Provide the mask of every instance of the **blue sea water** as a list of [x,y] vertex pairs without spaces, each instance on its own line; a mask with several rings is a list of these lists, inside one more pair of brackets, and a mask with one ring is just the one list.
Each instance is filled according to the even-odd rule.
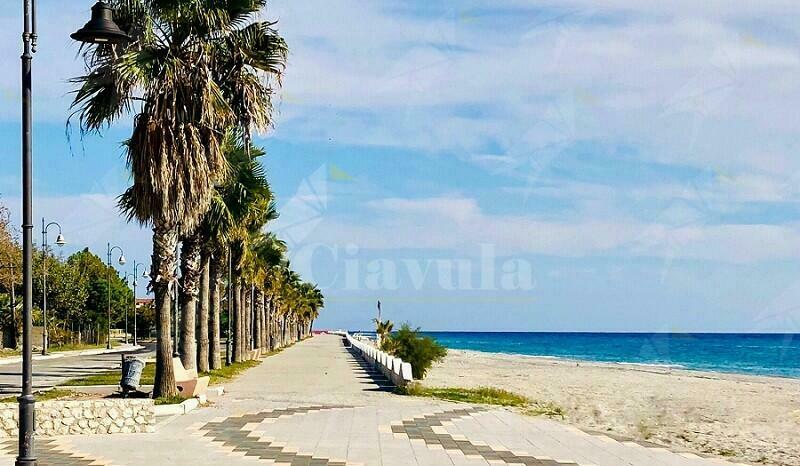
[[671,366],[684,369],[800,378],[800,334],[710,334],[706,333],[686,334],[652,333],[554,333],[492,332],[425,332],[448,348],[480,351],[484,352],[556,357],[589,361]]

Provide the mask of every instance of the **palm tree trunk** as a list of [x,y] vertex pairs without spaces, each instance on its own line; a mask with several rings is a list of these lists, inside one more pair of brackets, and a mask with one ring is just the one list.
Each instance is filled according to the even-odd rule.
[[222,272],[219,259],[216,256],[211,258],[209,266],[211,279],[210,286],[210,315],[208,327],[210,352],[209,361],[210,369],[214,370],[222,368],[221,359],[221,350],[220,346],[221,340],[221,302],[222,280]]
[[209,329],[210,285],[210,254],[206,251],[201,254],[201,269],[200,290],[196,329],[197,339],[197,369],[201,372],[207,372],[209,369]]
[[161,224],[153,228],[153,249],[151,270],[152,284],[155,300],[157,346],[156,344],[156,370],[153,394],[154,398],[174,396],[178,394],[172,362],[171,333],[170,317],[172,304],[169,292],[169,288],[176,262],[175,251],[178,240],[176,228]]
[[244,335],[243,341],[245,342],[245,359],[250,360],[250,350],[252,350],[252,286],[247,286],[244,290],[244,300],[243,298],[244,308],[243,310],[244,314],[244,327],[243,331]]
[[267,299],[266,294],[262,294],[261,308],[259,313],[261,321],[261,336],[260,345],[264,350],[268,350],[268,331],[266,311],[266,303]]
[[197,348],[195,335],[198,298],[198,287],[201,273],[200,258],[201,245],[197,235],[193,235],[184,239],[182,244],[181,255],[182,286],[181,291],[180,353],[181,361],[186,369],[196,369],[197,353]]
[[279,316],[274,313],[271,332],[272,332],[271,342],[273,351],[280,348],[279,330]]
[[250,345],[250,349],[253,350],[256,348],[255,340],[256,332],[256,322],[255,318],[256,300],[256,295],[255,286],[251,284],[251,293],[249,294],[250,300],[249,314],[248,315],[250,319],[250,325],[247,327],[250,332],[249,339]]
[[263,295],[260,290],[256,289],[255,293],[254,314],[254,338],[255,346],[258,350],[262,347],[261,343],[262,329],[261,310],[263,303]]
[[266,327],[266,347],[268,351],[272,351],[274,349],[273,344],[273,331],[272,308],[272,300],[270,296],[267,296],[265,300],[266,309],[265,313]]
[[284,347],[287,345],[287,316],[283,316],[281,320],[281,346]]
[[242,321],[241,314],[242,303],[241,298],[241,293],[242,287],[238,277],[237,276],[234,280],[233,300],[234,298],[233,309],[233,318],[234,322],[232,322],[233,344],[233,359],[236,363],[242,361],[242,341],[241,326]]

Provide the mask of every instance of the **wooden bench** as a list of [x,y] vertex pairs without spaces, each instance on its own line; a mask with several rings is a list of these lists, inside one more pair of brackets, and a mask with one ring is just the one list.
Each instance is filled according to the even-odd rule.
[[198,377],[196,369],[186,370],[178,357],[172,359],[176,383],[178,389],[181,395],[190,398],[197,397],[206,393],[210,379],[209,377]]

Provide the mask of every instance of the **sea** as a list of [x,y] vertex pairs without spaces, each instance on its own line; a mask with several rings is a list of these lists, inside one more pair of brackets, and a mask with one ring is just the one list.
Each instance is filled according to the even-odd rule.
[[586,333],[512,332],[424,332],[448,348],[497,353],[638,365],[644,365],[729,373],[800,378],[800,334],[763,334],[691,333],[684,334],[670,333]]

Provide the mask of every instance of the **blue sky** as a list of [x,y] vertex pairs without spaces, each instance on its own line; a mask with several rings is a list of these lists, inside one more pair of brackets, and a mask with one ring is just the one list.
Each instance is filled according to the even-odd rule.
[[[258,138],[269,152],[266,162],[283,214],[273,228],[293,246],[293,265],[324,287],[329,304],[318,326],[366,328],[379,298],[388,317],[434,330],[720,331],[800,331],[800,226],[798,142],[800,91],[800,36],[795,29],[800,12],[792,0],[741,1],[547,0],[335,2],[275,0],[265,15],[276,20],[292,51],[277,107],[275,130]],[[82,70],[68,34],[85,22],[91,2],[40,0],[40,50],[35,59],[36,216],[61,221],[69,241],[65,255],[86,245],[101,253],[109,239],[124,248],[129,259],[148,260],[149,233],[120,219],[113,202],[129,181],[118,142],[129,134],[131,122],[125,120],[98,137],[67,136],[69,78]],[[0,194],[17,211],[19,195],[19,4],[0,11],[0,59],[6,72],[0,78]]]

